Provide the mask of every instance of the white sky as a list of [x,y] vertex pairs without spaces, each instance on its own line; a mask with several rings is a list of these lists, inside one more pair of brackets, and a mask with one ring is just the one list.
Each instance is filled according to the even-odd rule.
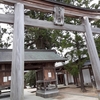
[[100,1],[100,0],[92,0],[94,1],[91,3],[98,3],[98,1]]

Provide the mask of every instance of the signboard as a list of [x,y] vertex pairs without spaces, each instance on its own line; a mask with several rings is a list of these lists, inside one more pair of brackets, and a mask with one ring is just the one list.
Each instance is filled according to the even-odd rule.
[[9,82],[11,80],[11,76],[9,76],[8,78]]
[[51,72],[48,72],[48,77],[51,78],[52,76]]
[[55,7],[54,8],[54,24],[59,25],[64,25],[64,9],[61,7],[57,6]]
[[3,82],[7,82],[7,77],[3,77]]

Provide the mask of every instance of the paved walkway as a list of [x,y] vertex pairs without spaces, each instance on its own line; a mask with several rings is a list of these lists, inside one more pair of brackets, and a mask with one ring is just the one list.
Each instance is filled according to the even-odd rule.
[[[85,93],[80,92],[80,89],[78,88],[63,88],[65,89],[60,89],[59,91],[59,95],[57,97],[49,98],[45,98],[47,99],[37,96],[36,96],[34,91],[36,90],[32,89],[25,89],[24,92],[24,100],[98,100],[97,95],[96,93],[92,91],[92,92],[88,89],[89,90]],[[0,100],[10,100],[10,97],[5,97],[7,98],[0,98]],[[6,93],[7,95],[10,93]],[[31,93],[32,92],[34,93]]]

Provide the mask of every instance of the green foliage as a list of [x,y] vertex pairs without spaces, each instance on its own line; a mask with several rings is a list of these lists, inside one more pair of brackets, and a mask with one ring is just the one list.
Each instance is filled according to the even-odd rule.
[[77,77],[78,75],[78,67],[75,65],[74,65],[71,71],[71,73],[72,75]]
[[84,58],[87,57],[88,57],[87,49],[84,38],[83,39],[83,35],[78,34],[80,33],[74,32],[73,35],[73,37],[69,37],[71,38],[66,41],[67,43],[66,44],[67,50],[69,47],[69,52],[68,50],[65,54],[65,57],[69,60],[69,64],[65,66],[67,67],[66,68],[72,75],[77,76],[78,74],[78,66],[82,66],[84,62]]
[[[45,29],[41,28],[31,27],[26,27],[25,30],[25,34],[26,32],[25,37],[25,48],[34,49],[34,48],[37,49],[51,49],[53,47],[58,47],[58,48],[60,47],[60,43],[62,35],[62,31],[58,30]],[[31,18],[43,20],[52,21],[53,19],[52,14],[48,13],[44,13],[37,11],[30,11],[32,10],[28,11],[24,14],[30,16]]]
[[84,62],[89,58],[82,58],[84,59],[79,59],[73,62],[72,61],[68,61],[70,62],[66,65],[64,67],[69,73],[75,77],[78,77],[79,73],[79,67],[82,67]]
[[90,6],[92,9],[99,9],[100,5],[100,1],[98,0],[97,2],[99,3],[95,4],[95,3]]
[[28,83],[30,87],[34,85],[35,87],[36,83],[36,72],[34,71],[30,71],[26,73],[24,77],[25,82],[27,85]]
[[[3,28],[1,28],[0,35],[0,48],[8,48],[11,44],[11,42],[9,42],[11,39],[11,35],[10,37],[11,33],[12,32],[7,32],[7,29]],[[3,36],[6,35],[7,35],[5,39],[3,41]]]
[[72,75],[76,77],[78,76],[79,70],[77,64],[72,65],[72,63],[69,63],[69,65],[68,63],[66,67],[65,65],[65,69]]
[[[63,48],[67,48],[67,50],[64,56],[68,59],[69,63],[65,66],[66,70],[72,74],[72,75],[77,76],[79,71],[78,70],[78,66],[82,66],[86,58],[87,60],[88,56],[86,44],[84,34],[81,33],[81,34],[77,32],[73,32],[65,31],[65,33],[69,35],[66,39],[67,40],[63,40],[62,42],[62,46]],[[70,4],[74,4],[77,6],[88,8],[89,8],[90,1],[93,1],[91,0],[74,0],[74,2],[72,3],[71,1]],[[81,20],[79,18],[75,19],[77,18],[65,17],[65,23],[73,24],[75,25],[79,25],[81,24]]]

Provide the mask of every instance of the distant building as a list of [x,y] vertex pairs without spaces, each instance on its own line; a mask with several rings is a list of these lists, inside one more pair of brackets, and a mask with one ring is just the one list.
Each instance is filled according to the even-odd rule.
[[[53,96],[58,94],[56,78],[55,65],[54,67],[56,61],[57,62],[64,62],[66,59],[62,57],[61,57],[53,50],[25,50],[25,60],[24,69],[27,70],[37,70],[36,77],[37,81],[36,82],[37,86],[37,90],[36,95],[43,96],[41,97],[46,97]],[[8,49],[1,49],[0,52],[0,88],[1,90],[6,87],[9,87],[10,86],[11,78],[11,70],[12,54],[12,50]]]
[[91,62],[88,60],[83,64],[82,72],[83,72],[84,81],[84,85],[92,85],[96,86],[94,75],[92,68]]

